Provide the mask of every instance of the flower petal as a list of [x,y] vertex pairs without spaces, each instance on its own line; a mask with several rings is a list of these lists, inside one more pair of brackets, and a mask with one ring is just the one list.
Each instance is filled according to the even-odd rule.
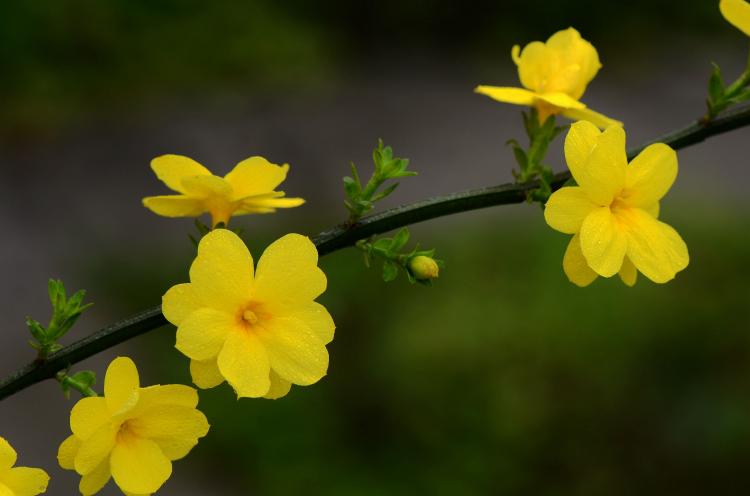
[[621,279],[627,286],[631,287],[635,285],[637,278],[638,273],[636,268],[630,259],[626,256],[623,262],[623,264],[619,272],[619,275]]
[[224,377],[218,367],[217,360],[214,359],[203,361],[191,360],[190,365],[190,371],[192,379],[195,385],[202,389],[207,389],[212,388],[221,384],[225,381]]
[[518,56],[515,46],[512,52],[512,55],[518,67],[519,79],[524,87],[536,92],[542,90],[550,69],[550,56],[544,43],[536,41],[526,45]]
[[110,363],[105,376],[104,394],[109,412],[113,416],[122,414],[134,407],[138,403],[139,395],[139,377],[137,369],[134,363],[130,358],[124,357],[118,357]]
[[511,87],[501,87],[481,85],[475,88],[475,93],[486,95],[494,100],[501,102],[519,105],[532,106],[535,101],[535,93],[526,89]]
[[537,94],[537,98],[561,109],[585,109],[586,105],[566,94],[561,92],[551,92],[549,93]]
[[613,126],[606,129],[597,139],[585,164],[575,177],[576,180],[593,202],[607,206],[611,204],[615,195],[622,191],[625,184],[627,161],[625,146],[625,132],[620,126]]
[[566,117],[572,120],[579,121],[587,121],[602,129],[612,126],[623,126],[622,122],[608,117],[589,108],[570,108],[560,112]]
[[167,154],[154,158],[151,162],[151,167],[159,179],[165,183],[172,190],[182,193],[186,192],[182,186],[182,180],[187,177],[196,176],[211,175],[210,171],[196,161],[184,156]]
[[198,439],[206,435],[209,429],[209,424],[204,414],[197,409],[175,405],[156,405],[129,422],[132,432],[138,437],[151,439],[159,445],[165,456],[171,460],[175,460],[185,457],[197,443]]
[[278,399],[287,395],[291,388],[291,383],[279,377],[278,374],[271,370],[270,375],[270,388],[268,392],[263,398],[270,399]]
[[170,288],[162,297],[162,311],[166,319],[175,326],[179,326],[180,324],[189,314],[198,309],[206,306],[198,296],[191,283],[178,284]]
[[233,314],[249,300],[253,283],[253,260],[244,242],[234,233],[225,229],[216,229],[202,238],[199,244],[197,256],[190,269],[190,278],[196,297],[207,306]]
[[324,344],[328,344],[333,340],[335,328],[335,324],[328,310],[322,305],[316,302],[312,302],[292,309],[282,314],[285,316],[290,317],[298,320],[304,323],[317,338]]
[[157,405],[172,405],[193,408],[197,406],[199,400],[197,391],[191,387],[179,384],[171,384],[167,385],[156,385],[147,387],[141,389],[141,401],[144,409]]
[[741,0],[721,0],[720,5],[720,11],[727,21],[742,31],[746,35],[750,36],[750,5],[747,1]]
[[254,332],[242,331],[230,333],[218,357],[218,366],[222,374],[236,392],[239,397],[260,397],[266,394],[270,387],[269,375],[270,371],[269,360],[264,346]]
[[567,165],[571,172],[574,179],[584,174],[584,168],[592,151],[596,144],[601,132],[595,125],[587,121],[581,121],[571,125],[565,140],[564,151]]
[[629,165],[626,169],[626,180],[625,185],[626,189],[623,193],[624,198],[628,205],[639,207],[648,207],[659,201],[669,190],[677,177],[678,165],[676,152],[670,146],[660,143],[656,143],[645,148]]
[[546,221],[550,227],[563,233],[572,234],[579,232],[584,219],[590,212],[599,207],[591,201],[581,187],[563,187],[553,193],[550,197],[545,206],[544,215]]
[[592,44],[581,37],[578,31],[573,28],[569,28],[555,33],[547,40],[546,44],[548,55],[555,63],[550,67],[557,69],[549,74],[546,85],[547,91],[561,91],[576,99],[580,99],[589,83],[596,75],[601,67],[597,51]]
[[604,277],[610,277],[619,272],[622,266],[624,257],[628,246],[628,240],[623,229],[619,225],[617,220],[608,207],[601,207],[586,217],[582,225],[580,235],[582,252],[590,268],[598,274]]
[[228,335],[235,329],[240,328],[235,316],[227,313],[209,308],[203,308],[191,313],[180,325],[177,330],[175,347],[181,352],[190,358],[196,360],[206,360],[215,358],[223,347]]
[[74,406],[71,412],[70,419],[70,426],[71,430],[79,439],[84,440],[88,438],[100,427],[109,422],[111,418],[105,398],[101,397],[89,397],[79,400]]
[[585,287],[592,283],[598,276],[589,266],[581,250],[580,237],[577,233],[571,239],[566,250],[563,260],[563,268],[566,275],[570,281],[580,287]]
[[272,163],[264,158],[259,156],[255,156],[244,160],[235,166],[233,170],[226,175],[225,180],[233,187],[233,199],[239,199],[248,196],[261,194],[271,192],[285,180],[289,169],[289,164],[278,165]]
[[49,476],[44,470],[36,468],[20,467],[15,467],[4,473],[2,483],[17,496],[34,496],[44,493],[47,488],[49,480]]
[[325,291],[327,282],[325,274],[317,267],[318,255],[317,249],[310,239],[298,234],[287,234],[273,243],[267,248],[258,262],[255,286],[257,298],[261,301],[291,307],[301,303],[310,302]]
[[172,472],[172,465],[170,461],[163,453],[158,445],[153,441],[132,436],[126,441],[118,442],[112,452],[110,460],[112,475],[120,489],[127,492],[138,494],[150,494],[156,492],[168,479]]
[[309,327],[299,320],[287,317],[280,317],[264,322],[258,333],[258,337],[265,347],[271,367],[281,378],[298,385],[310,385],[320,380],[327,372],[329,356],[325,346],[316,334],[311,331]]
[[98,467],[88,474],[82,476],[79,486],[79,490],[83,496],[90,496],[95,494],[101,490],[109,481],[111,477],[110,464],[109,459],[106,459],[100,463]]
[[641,209],[634,208],[625,210],[617,215],[623,224],[628,241],[627,255],[638,270],[655,283],[664,283],[674,278],[676,273],[684,269],[689,264],[689,253],[685,243],[677,232],[670,226],[657,220]]
[[277,197],[271,198],[262,198],[252,197],[245,200],[241,203],[239,208],[235,211],[235,215],[238,215],[254,213],[272,213],[279,208],[291,208],[299,206],[305,203],[305,200],[301,198],[281,198]]
[[6,439],[0,437],[0,472],[9,469],[14,466],[17,460],[17,454],[15,450],[9,443]]
[[116,444],[116,439],[118,432],[119,424],[108,423],[101,426],[88,438],[82,441],[81,445],[75,457],[74,464],[75,469],[79,474],[84,475],[88,474],[95,470],[102,461],[106,459]]
[[193,176],[182,179],[182,186],[188,195],[192,197],[203,199],[224,198],[229,198],[232,194],[232,186],[223,178],[211,175],[206,175],[202,176]]
[[196,217],[207,211],[202,200],[180,195],[165,195],[161,196],[154,196],[143,198],[143,205],[150,210],[158,215],[175,218],[176,217]]
[[75,435],[71,435],[62,442],[59,448],[57,457],[60,465],[63,469],[70,470],[74,470],[74,461],[82,443]]

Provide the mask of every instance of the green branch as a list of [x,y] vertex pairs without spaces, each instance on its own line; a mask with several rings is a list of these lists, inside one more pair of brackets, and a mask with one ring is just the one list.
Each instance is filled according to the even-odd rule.
[[[461,192],[433,198],[394,208],[363,218],[351,225],[343,224],[317,235],[313,240],[322,256],[353,245],[359,240],[409,225],[444,216],[494,206],[526,202],[528,191],[539,187],[537,180],[523,184],[506,184]],[[44,360],[38,360],[16,371],[0,383],[0,401],[36,383],[55,377],[58,372],[109,348],[167,324],[158,306],[105,328],[52,354]],[[647,146],[658,142],[665,143],[677,149],[699,143],[710,137],[750,125],[750,105],[729,111],[706,123],[697,122],[628,150],[628,155],[631,159]],[[558,188],[571,178],[569,170],[555,175],[551,185],[553,190]]]

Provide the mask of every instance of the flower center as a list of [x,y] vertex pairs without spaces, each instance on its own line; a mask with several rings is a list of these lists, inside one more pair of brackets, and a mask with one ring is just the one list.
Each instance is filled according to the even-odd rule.
[[258,323],[259,319],[259,318],[256,313],[252,310],[248,309],[243,312],[243,313],[242,317],[244,321],[251,325],[254,325]]

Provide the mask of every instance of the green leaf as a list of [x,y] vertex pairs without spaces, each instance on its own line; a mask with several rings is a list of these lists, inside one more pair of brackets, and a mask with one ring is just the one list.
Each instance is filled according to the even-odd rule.
[[374,249],[385,252],[389,252],[390,250],[391,245],[392,241],[390,238],[383,238],[376,240],[372,245]]
[[398,275],[398,265],[392,261],[386,259],[383,264],[383,271],[382,276],[384,281],[387,282],[393,281]]
[[373,196],[372,201],[373,202],[378,201],[386,197],[392,193],[399,185],[401,183],[394,183],[385,189],[381,192]]
[[708,88],[709,100],[712,105],[718,103],[723,99],[725,89],[721,73],[720,67],[714,63],[712,72],[709,79]]
[[80,384],[86,387],[91,387],[96,384],[96,375],[93,371],[87,370],[78,372],[71,376],[71,378]]
[[50,300],[53,310],[62,308],[65,304],[66,295],[64,286],[61,280],[50,279],[48,282],[48,292]]
[[42,325],[37,321],[29,317],[26,318],[26,323],[33,337],[40,343],[45,343],[47,340],[47,336],[46,331]]
[[402,228],[393,238],[390,243],[390,250],[395,253],[399,251],[409,240],[410,234],[407,228]]
[[359,195],[360,191],[359,185],[357,183],[353,178],[346,176],[343,178],[344,186],[347,197],[351,198],[355,198]]

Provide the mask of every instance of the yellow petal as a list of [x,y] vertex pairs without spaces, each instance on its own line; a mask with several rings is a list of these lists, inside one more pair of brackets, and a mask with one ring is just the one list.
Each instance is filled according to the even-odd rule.
[[134,363],[130,358],[124,357],[119,357],[112,361],[107,370],[105,378],[104,393],[108,409],[112,416],[119,415],[124,413],[134,407],[138,403],[139,395],[139,377],[137,369]]
[[620,226],[608,207],[601,207],[586,217],[582,225],[580,235],[582,252],[589,266],[595,272],[604,277],[610,277],[619,272],[622,266],[624,257],[628,246],[628,241],[624,231]]
[[157,196],[147,197],[143,199],[143,205],[150,210],[158,215],[175,218],[176,217],[196,217],[207,211],[202,200],[179,195],[165,195],[163,196]]
[[10,445],[6,439],[0,437],[0,472],[9,469],[14,466],[17,460],[17,454],[14,448]]
[[558,92],[553,92],[538,94],[537,98],[561,109],[585,109],[586,105],[564,93]]
[[255,213],[272,213],[279,208],[291,208],[299,206],[305,203],[305,200],[301,198],[263,198],[251,197],[241,202],[241,204],[235,212],[236,215]]
[[626,169],[626,189],[623,193],[624,198],[628,205],[644,208],[649,207],[658,202],[669,190],[677,177],[678,165],[676,152],[670,147],[661,143],[656,143],[645,148],[629,165]]
[[84,440],[91,436],[98,428],[105,424],[110,422],[110,415],[105,398],[101,397],[87,397],[78,401],[71,411],[70,422],[70,426],[71,430],[79,439]]
[[535,92],[543,91],[545,82],[548,76],[551,64],[551,60],[546,47],[544,43],[536,41],[525,46],[518,56],[517,59],[519,78],[523,86]]
[[621,192],[625,184],[627,161],[625,146],[625,131],[620,127],[614,126],[606,129],[598,138],[584,166],[574,177],[590,199],[600,205],[607,206],[611,204],[615,195]]
[[137,494],[150,494],[156,492],[168,479],[172,472],[172,465],[170,461],[162,452],[159,446],[153,441],[133,436],[123,442],[118,442],[112,452],[110,460],[112,475],[116,483],[121,490]]
[[235,391],[239,397],[260,397],[266,394],[270,387],[269,375],[270,367],[266,350],[254,332],[243,331],[230,333],[223,348],[218,356],[218,366],[222,374]]
[[201,361],[191,360],[190,365],[190,371],[192,379],[195,385],[202,389],[208,389],[222,384],[225,380],[218,367],[217,360],[213,359],[211,360]]
[[626,285],[630,287],[634,286],[637,280],[637,270],[635,266],[630,259],[626,256],[623,262],[623,264],[619,272],[619,275],[621,279]]
[[535,93],[526,89],[511,87],[500,87],[480,85],[475,88],[476,93],[485,95],[497,101],[507,103],[519,105],[532,106],[535,101]]
[[182,185],[187,195],[197,198],[204,199],[223,198],[228,199],[232,194],[232,187],[226,180],[220,177],[211,175],[205,176],[195,176],[182,179]]
[[565,93],[577,100],[581,98],[589,82],[594,78],[601,66],[597,52],[593,45],[581,37],[578,31],[572,28],[556,32],[546,42],[547,55],[550,61],[547,70],[547,75],[545,87],[546,91],[557,91]]
[[193,160],[187,157],[178,155],[164,155],[151,160],[151,166],[157,177],[167,185],[170,189],[182,193],[186,193],[181,183],[184,178],[195,176],[212,175],[205,167]]
[[750,36],[750,4],[743,0],[721,0],[720,5],[721,12],[728,22],[742,31],[746,35]]
[[2,483],[17,496],[34,496],[44,493],[47,488],[49,480],[48,474],[43,470],[37,468],[19,467],[11,469],[3,474]]
[[287,234],[273,243],[267,248],[258,262],[255,286],[257,297],[262,301],[292,307],[302,303],[310,302],[325,291],[327,282],[325,274],[317,267],[318,255],[317,249],[310,239],[298,234]]
[[234,233],[225,229],[216,229],[203,237],[199,244],[198,254],[190,269],[190,277],[196,297],[209,307],[231,313],[237,312],[250,298],[253,281],[253,260],[244,242]]
[[197,406],[199,400],[197,392],[194,388],[179,384],[171,384],[167,385],[156,385],[147,387],[141,389],[141,403],[147,408],[156,405],[172,405],[193,408]]
[[544,215],[546,221],[550,227],[561,232],[569,234],[574,234],[580,231],[581,225],[585,217],[598,207],[588,197],[581,187],[563,187],[553,193],[550,197],[545,206]]
[[15,494],[8,488],[3,484],[0,481],[0,496],[15,496]]
[[268,392],[263,398],[270,399],[278,399],[287,395],[291,388],[291,383],[281,378],[271,369],[270,376],[270,388]]
[[564,152],[567,164],[572,174],[574,179],[584,174],[584,169],[589,157],[599,138],[601,133],[597,127],[588,121],[581,121],[571,125],[565,140],[564,148]]
[[570,281],[580,287],[585,287],[592,283],[598,276],[589,266],[581,250],[580,237],[577,233],[571,239],[566,250],[563,260],[563,268],[566,275]]
[[162,311],[166,319],[177,327],[189,314],[198,309],[206,306],[198,296],[190,283],[178,284],[170,288],[162,297]]
[[156,405],[146,411],[136,418],[130,420],[129,425],[135,435],[139,437],[151,439],[159,445],[165,456],[171,460],[175,460],[185,457],[197,443],[199,439],[206,435],[209,429],[209,425],[205,415],[196,409],[175,405]]
[[560,112],[566,117],[572,120],[579,121],[587,121],[602,129],[612,126],[623,126],[622,122],[608,117],[602,114],[587,108],[570,108]]
[[58,462],[63,469],[72,470],[74,469],[74,461],[80,447],[81,443],[79,439],[75,435],[71,435],[62,442],[58,450]]
[[229,333],[239,328],[236,316],[220,311],[209,308],[202,308],[190,314],[177,329],[175,347],[184,354],[194,360],[207,360],[215,358],[220,352]]
[[298,320],[304,323],[310,330],[324,344],[328,344],[333,340],[335,328],[335,324],[328,310],[322,305],[316,302],[312,302],[294,308],[284,313],[284,316],[290,317]]
[[119,424],[106,423],[97,429],[92,435],[82,442],[80,447],[75,457],[74,464],[75,469],[79,474],[84,475],[88,474],[95,470],[103,460],[107,458],[115,445],[116,438],[118,433]]
[[689,256],[687,246],[677,232],[670,226],[657,220],[641,209],[634,208],[624,210],[618,213],[618,217],[624,226],[628,240],[627,255],[639,271],[652,281],[658,283],[664,283],[674,278],[676,273],[684,269],[689,264]]
[[289,169],[289,164],[280,165],[274,164],[262,157],[258,156],[254,156],[244,160],[235,166],[235,168],[225,176],[225,180],[233,187],[233,198],[237,199],[252,195],[256,195],[271,192],[285,180]]
[[89,496],[97,493],[108,483],[111,477],[110,464],[109,459],[106,459],[100,463],[98,467],[88,474],[82,476],[79,486],[79,490],[83,496]]
[[264,323],[262,328],[258,332],[258,337],[266,349],[271,368],[282,378],[294,384],[303,385],[309,385],[318,381],[326,374],[328,366],[328,353],[324,344],[306,325],[299,320],[287,317],[277,317]]

